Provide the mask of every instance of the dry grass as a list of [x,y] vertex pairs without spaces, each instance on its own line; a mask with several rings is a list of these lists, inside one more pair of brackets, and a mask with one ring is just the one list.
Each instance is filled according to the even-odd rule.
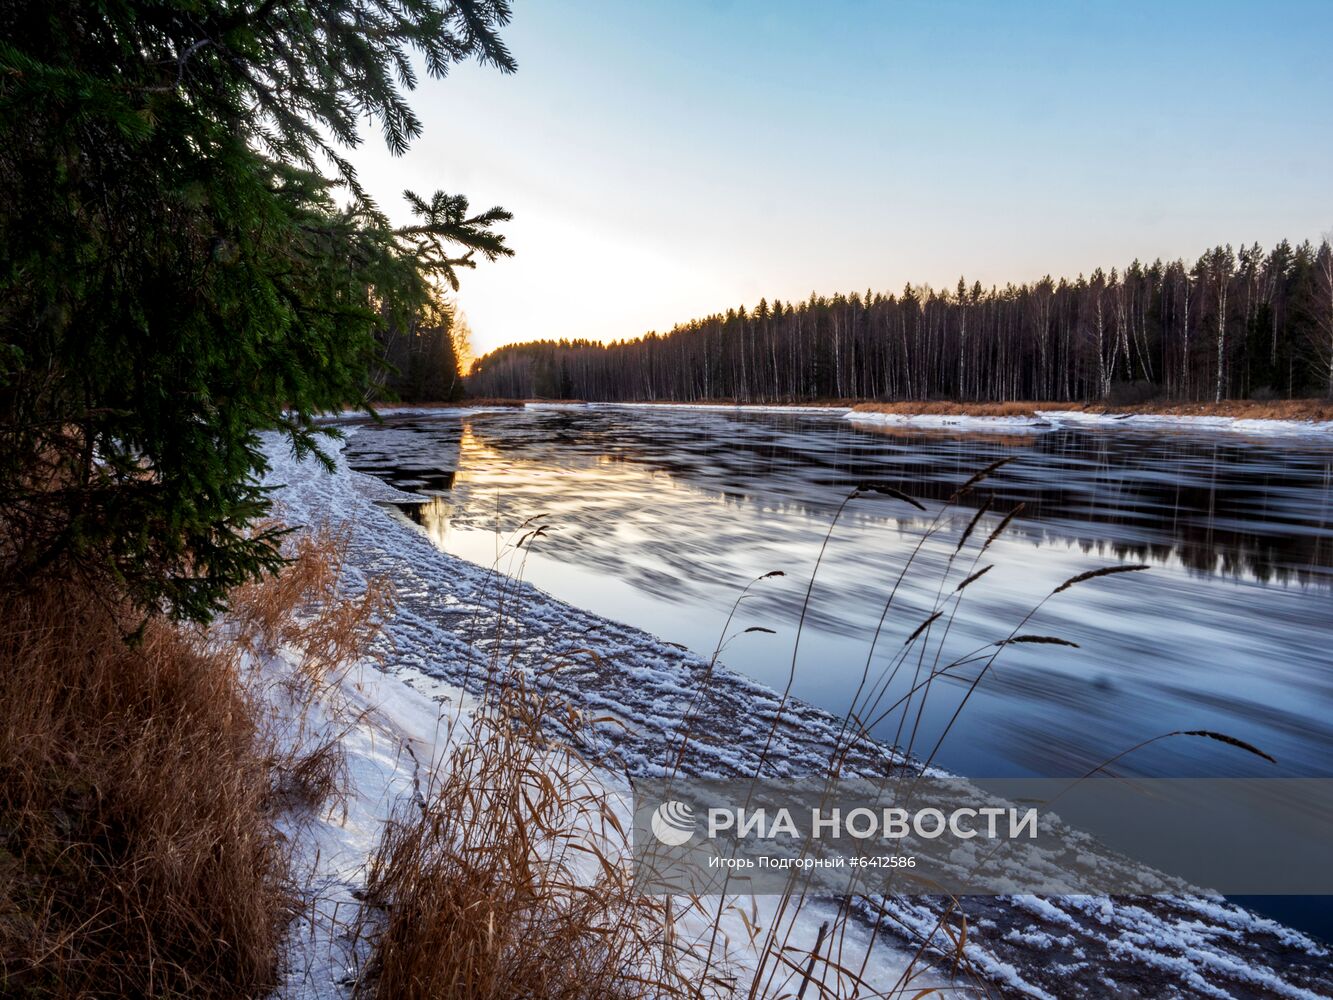
[[0,993],[39,996],[258,996],[274,985],[281,941],[293,907],[286,885],[287,852],[273,831],[270,812],[271,764],[256,711],[241,683],[235,659],[208,648],[202,637],[155,619],[132,648],[123,637],[136,623],[125,607],[73,585],[53,585],[4,600],[0,654]]
[[[370,862],[364,899],[352,936],[367,956],[357,978],[356,994],[365,998],[530,1000],[636,1000],[732,996],[925,997],[940,993],[919,983],[938,964],[958,969],[973,985],[979,981],[963,950],[964,937],[950,937],[952,908],[945,910],[935,931],[905,930],[916,952],[892,984],[867,981],[865,971],[881,927],[872,927],[858,966],[841,966],[847,935],[857,923],[852,896],[839,899],[830,931],[812,942],[801,914],[816,892],[804,877],[793,882],[764,927],[741,899],[650,896],[634,885],[631,843],[603,782],[614,766],[585,755],[589,720],[540,689],[542,671],[532,680],[496,651],[486,665],[487,687],[463,737],[427,773],[420,800],[404,805],[385,830]],[[735,967],[723,920],[738,912],[756,964]],[[855,716],[833,754],[835,760],[870,728]],[[502,609],[494,650],[506,649],[502,633],[519,631],[513,608]],[[858,706],[863,716],[883,709],[883,692]],[[894,488],[869,486],[855,490],[848,501],[869,491],[902,496]],[[536,532],[526,524],[519,534],[527,542]]]
[[[227,618],[213,630],[212,644],[244,651],[257,659],[284,652],[293,662],[293,671],[281,679],[281,691],[267,690],[255,673],[245,679],[251,695],[267,706],[266,731],[273,748],[275,805],[311,809],[346,794],[348,781],[341,739],[359,720],[345,702],[340,684],[349,668],[370,658],[372,644],[393,612],[392,590],[386,581],[374,578],[358,596],[347,596],[338,589],[346,551],[346,533],[324,527],[294,535],[285,547],[289,562],[280,574],[232,590]],[[278,526],[263,524],[257,530]],[[321,702],[320,712],[311,712]]]
[[[742,996],[886,996],[922,998],[939,992],[918,983],[937,963],[953,965],[975,982],[959,938],[949,939],[948,909],[933,933],[907,932],[918,951],[891,985],[864,978],[880,928],[872,928],[858,967],[838,965],[856,921],[851,897],[839,899],[830,931],[811,941],[802,912],[818,893],[804,879],[793,882],[764,927],[741,899],[650,896],[634,885],[631,844],[604,783],[614,765],[585,754],[589,720],[541,689],[542,670],[530,680],[498,651],[486,663],[487,688],[463,735],[427,773],[420,800],[404,805],[387,826],[370,862],[364,900],[352,936],[364,946],[356,993],[364,998],[436,998],[564,1000]],[[507,648],[500,633],[519,630],[511,607],[502,611],[494,650]],[[730,940],[722,922],[739,913],[747,943]],[[833,756],[867,735],[856,719]],[[883,707],[879,696],[858,707],[867,715]],[[754,961],[731,951],[737,945],[755,952]],[[520,537],[530,541],[536,530],[525,524]],[[897,494],[892,488],[867,486],[866,490]]]
[[373,641],[393,611],[392,593],[387,581],[373,579],[361,595],[349,598],[338,591],[345,558],[346,534],[326,527],[296,535],[285,549],[290,561],[281,574],[234,589],[228,599],[227,638],[253,653],[269,653],[288,648],[298,654],[298,672],[311,693],[329,688],[342,670],[365,657]]
[[297,543],[295,563],[285,574],[237,593],[238,614],[227,626],[208,631],[154,618],[144,624],[125,600],[77,582],[56,581],[0,598],[0,995],[42,997],[260,997],[277,985],[285,935],[299,904],[291,878],[291,858],[274,824],[294,795],[311,804],[335,790],[338,750],[329,741],[296,750],[275,740],[267,707],[244,667],[244,652],[262,645],[293,646],[302,665],[298,687],[307,695],[350,657],[360,655],[387,598],[376,588],[352,602],[335,597],[338,539],[327,535]]
[[371,945],[371,957],[358,984],[358,996],[408,1000],[432,998],[563,1000],[638,1000],[706,995],[681,968],[668,906],[633,890],[631,869],[624,862],[630,846],[606,792],[572,742],[551,737],[544,723],[563,718],[574,739],[584,723],[577,714],[511,676],[493,683],[469,724],[468,736],[433,773],[421,800],[393,819],[373,856],[357,935]]
[[859,400],[848,398],[825,398],[809,400],[801,399],[786,399],[778,401],[747,400],[743,401],[732,398],[708,398],[693,400],[639,400],[623,401],[629,403],[650,403],[655,406],[678,406],[687,407],[710,406],[734,407],[742,409],[749,407],[757,407],[788,406],[804,408],[845,408],[855,406]]

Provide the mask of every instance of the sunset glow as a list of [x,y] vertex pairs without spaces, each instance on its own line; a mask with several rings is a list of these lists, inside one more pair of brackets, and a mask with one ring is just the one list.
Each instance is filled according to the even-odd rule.
[[391,214],[401,213],[401,189],[461,191],[479,208],[499,203],[515,212],[508,231],[515,258],[462,273],[462,296],[478,355],[503,343],[540,338],[620,339],[744,304],[860,290],[899,291],[906,282],[952,287],[960,276],[1001,285],[1143,258],[1187,256],[1217,242],[1317,238],[1333,224],[1333,191],[1326,182],[1333,151],[1328,94],[1333,78],[1326,42],[1333,29],[1333,6],[1286,2],[1264,8],[1227,3],[1048,5],[858,3],[819,9],[789,3],[559,4],[525,3],[507,35],[521,70],[508,78],[468,63],[440,82],[423,77],[415,103],[426,129],[405,157],[394,160],[372,134],[354,156],[365,182]]

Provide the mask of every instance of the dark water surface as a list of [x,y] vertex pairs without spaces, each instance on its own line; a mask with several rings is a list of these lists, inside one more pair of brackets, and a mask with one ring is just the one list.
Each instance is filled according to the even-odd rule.
[[[854,704],[877,736],[970,777],[1076,776],[1137,744],[1175,730],[1215,730],[1262,748],[1277,764],[1212,739],[1162,739],[1115,762],[1115,773],[1148,776],[1333,776],[1333,442],[1108,428],[1013,435],[885,431],[826,415],[597,407],[580,409],[534,408],[464,417],[414,416],[364,428],[347,443],[350,464],[425,498],[404,508],[443,550],[485,565],[496,563],[574,605],[638,626],[708,657],[739,594],[753,579],[776,569],[786,574],[756,583],[740,606],[721,655],[723,662],[781,689],[788,681],[806,587],[838,504],[862,480],[891,484],[923,502],[924,514],[891,497],[859,498],[848,505],[829,539],[801,631],[793,687],[796,696],[845,716]],[[1151,570],[1094,579],[1057,594],[1020,631],[1079,643],[1008,645],[968,697],[983,661],[969,656],[1008,636],[1028,611],[1068,577],[1099,567],[1147,562]],[[1333,942],[1333,906],[1327,897],[1246,897],[1237,901]],[[1002,457],[1013,460],[971,493],[921,542],[943,502],[975,471]],[[918,679],[958,658],[967,662],[938,676],[925,697],[898,704]],[[1020,503],[1023,511],[978,562],[979,543]],[[520,556],[511,545],[524,524],[550,529]],[[903,646],[923,618],[945,608],[923,642]],[[955,585],[988,563],[994,567],[952,602]],[[966,525],[988,500],[966,548],[952,556]],[[881,615],[885,622],[868,669],[867,654]],[[913,569],[896,582],[920,542]]]
[[[1028,435],[884,432],[825,415],[601,407],[540,408],[454,417],[416,416],[362,429],[347,445],[350,464],[429,498],[410,512],[442,549],[478,562],[519,569],[507,540],[537,514],[548,527],[521,567],[525,578],[564,600],[710,655],[733,603],[747,583],[773,569],[786,575],[757,583],[738,612],[731,632],[756,626],[774,631],[737,634],[724,645],[722,662],[780,688],[788,681],[802,600],[833,514],[850,489],[863,480],[892,484],[924,503],[924,514],[891,497],[858,498],[848,505],[829,541],[805,617],[793,685],[795,695],[845,716],[855,701],[877,736],[929,756],[956,772],[976,777],[1076,775],[1140,742],[1173,730],[1217,730],[1256,745],[1278,759],[1276,765],[1216,741],[1176,737],[1139,750],[1116,764],[1120,773],[1159,776],[1331,776],[1333,742],[1333,444],[1323,440],[1113,429],[1060,430]],[[1141,562],[1152,569],[1089,581],[1053,597],[1020,632],[1056,636],[1079,645],[1008,645],[948,727],[984,660],[974,659],[938,677],[926,697],[888,711],[930,669],[990,649],[1064,579],[1097,567]],[[999,458],[1013,459],[945,516],[900,584],[867,672],[871,638],[905,562],[950,494],[978,469]],[[977,563],[976,547],[1021,502],[1023,511]],[[949,562],[965,525],[987,499],[991,503],[962,553]],[[903,658],[904,640],[939,606],[946,612]],[[966,589],[957,608],[949,596],[959,581],[988,563],[995,567]]]

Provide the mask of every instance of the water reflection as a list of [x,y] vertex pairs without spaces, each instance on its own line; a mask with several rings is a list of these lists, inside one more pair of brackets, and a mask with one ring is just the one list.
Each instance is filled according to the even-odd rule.
[[[1014,458],[970,502],[993,498],[979,534],[1021,502],[1024,511],[989,554],[997,566],[968,596],[949,632],[950,648],[961,651],[990,643],[1063,579],[1096,565],[1122,560],[1151,562],[1154,572],[1073,589],[1043,609],[1037,630],[1079,641],[1081,649],[1008,649],[940,750],[943,764],[976,775],[1067,774],[1159,732],[1181,728],[1221,729],[1275,753],[1283,774],[1328,774],[1333,694],[1327,623],[1333,568],[1333,448],[1323,444],[1249,441],[1235,437],[1076,430],[1007,437],[877,433],[831,417],[610,409],[513,411],[460,420],[416,417],[362,430],[347,446],[352,465],[434,498],[410,511],[441,548],[482,563],[494,559],[498,535],[541,513],[555,529],[528,560],[527,577],[566,600],[708,653],[735,595],[756,576],[780,568],[789,576],[765,583],[743,607],[743,624],[771,627],[778,635],[744,635],[727,647],[727,664],[780,686],[785,680],[804,586],[834,508],[859,480],[887,481],[926,501],[943,501],[976,469],[1000,457]],[[886,595],[928,520],[899,502],[866,499],[850,506],[827,552],[802,640],[796,694],[838,713],[848,711]],[[895,643],[932,607],[967,510],[944,534],[924,546],[889,620]],[[1126,769],[1147,774],[1268,773],[1252,760],[1177,741],[1136,755]],[[975,673],[960,668],[920,712],[920,745],[934,745]],[[890,718],[875,732],[887,740],[901,734],[901,721]],[[892,651],[888,640],[877,647],[876,672]]]

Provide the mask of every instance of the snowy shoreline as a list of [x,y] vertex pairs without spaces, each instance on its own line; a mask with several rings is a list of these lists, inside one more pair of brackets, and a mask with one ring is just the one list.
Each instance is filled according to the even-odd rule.
[[[1154,996],[1246,996],[1317,997],[1328,987],[1325,949],[1302,935],[1225,902],[1199,897],[1141,898],[1112,901],[1096,897],[998,897],[969,899],[968,959],[1008,996],[1103,996],[1108,981],[1150,989]],[[269,484],[279,487],[280,514],[293,525],[331,524],[347,531],[346,585],[354,592],[373,576],[384,574],[395,583],[399,608],[380,649],[386,667],[376,680],[383,720],[400,731],[420,730],[440,698],[455,704],[480,682],[479,659],[496,633],[495,572],[442,553],[419,530],[388,515],[382,504],[421,499],[347,467],[340,445],[335,449],[336,471],[329,475],[314,460],[295,461],[276,438],[268,438]],[[595,651],[597,662],[582,660],[548,676],[560,694],[586,710],[618,721],[603,728],[608,747],[632,775],[660,771],[664,748],[685,715],[707,663],[642,631],[592,615],[525,584],[509,584],[509,610],[522,637],[511,654],[527,668],[582,648]],[[705,702],[706,714],[692,730],[692,770],[701,775],[749,773],[757,762],[754,743],[780,705],[776,691],[720,668]],[[797,702],[786,707],[775,747],[783,772],[796,774],[824,766],[838,730],[837,718]],[[936,925],[941,901],[928,897],[899,897],[884,901],[884,928],[902,936],[904,947]],[[407,786],[402,781],[373,778],[355,792],[364,807],[354,848],[368,852],[367,830],[389,813]],[[321,894],[345,902],[355,893],[355,852],[341,852],[337,872],[324,872]],[[850,760],[855,768],[882,767],[888,755],[882,748],[862,747]],[[303,978],[325,979],[338,975],[338,962],[310,958]],[[451,419],[465,410],[433,411],[416,408],[405,412]],[[339,996],[334,990],[302,996]],[[386,765],[371,759],[368,772]]]
[[980,416],[937,414],[909,414],[850,411],[844,414],[844,419],[856,424],[910,429],[1005,433],[1039,434],[1059,429],[1053,422],[1030,417]]
[[1297,436],[1333,436],[1333,422],[1198,415],[1138,413],[1123,414],[1052,410],[1040,412],[1040,416],[1065,426],[1088,426],[1102,429],[1135,428],[1228,432],[1258,435]]
[[1231,433],[1259,436],[1333,437],[1333,422],[1325,422],[1179,414],[1101,413],[1065,410],[1039,410],[1035,416],[975,416],[971,415],[886,413],[854,410],[844,412],[844,418],[855,423],[906,428],[941,429],[971,432],[1024,433],[1038,434],[1074,427],[1099,430],[1148,429],[1152,430]]

